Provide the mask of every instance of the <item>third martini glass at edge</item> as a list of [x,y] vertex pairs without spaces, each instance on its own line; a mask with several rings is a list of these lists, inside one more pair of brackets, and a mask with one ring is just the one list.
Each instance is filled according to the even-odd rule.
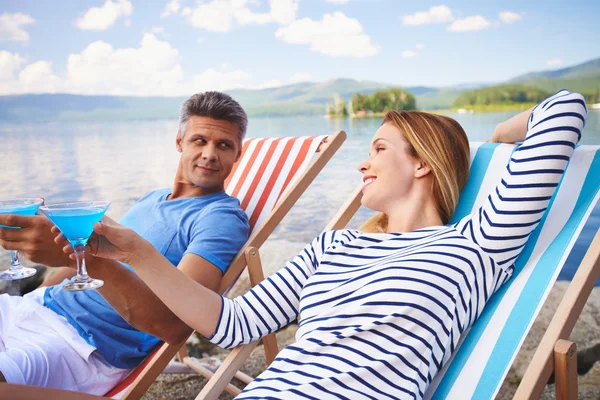
[[[0,199],[0,214],[15,214],[25,216],[34,216],[43,200],[42,198],[13,198],[11,199]],[[11,250],[11,265],[9,269],[1,273],[0,274],[0,280],[14,280],[23,279],[35,275],[36,271],[34,268],[21,266],[19,252],[15,250]],[[12,227],[0,225],[0,227],[8,229],[21,229],[18,227]]]
[[96,289],[102,286],[104,282],[101,280],[91,278],[87,273],[85,261],[85,246],[93,230],[94,223],[99,222],[110,204],[108,201],[89,201],[85,202],[78,202],[64,203],[42,206],[40,207],[40,211],[50,219],[58,228],[74,248],[77,264],[77,275],[71,279],[71,281],[63,285],[62,289],[68,291],[81,291],[85,290]]

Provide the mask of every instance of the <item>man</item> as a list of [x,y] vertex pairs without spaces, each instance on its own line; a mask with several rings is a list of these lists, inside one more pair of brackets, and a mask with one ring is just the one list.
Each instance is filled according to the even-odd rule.
[[[125,264],[91,257],[86,260],[90,275],[106,282],[98,291],[63,292],[59,285],[41,288],[23,297],[0,296],[0,382],[52,387],[103,395],[145,358],[161,340],[171,344],[182,343],[192,330],[175,316]],[[138,233],[151,243],[182,272],[201,284],[216,291],[226,268],[247,239],[249,228],[247,218],[238,201],[224,193],[224,182],[241,153],[241,144],[247,128],[247,117],[241,106],[228,95],[215,92],[194,95],[182,105],[175,147],[181,155],[172,189],[157,190],[141,198],[123,217],[120,222]],[[0,229],[0,245],[8,250],[20,250],[23,255],[33,261],[55,267],[74,264],[53,241],[52,223],[43,216],[26,217],[1,215],[0,225],[18,226],[22,229]],[[71,269],[61,269],[53,279],[73,274]],[[189,307],[203,307],[200,303]]]

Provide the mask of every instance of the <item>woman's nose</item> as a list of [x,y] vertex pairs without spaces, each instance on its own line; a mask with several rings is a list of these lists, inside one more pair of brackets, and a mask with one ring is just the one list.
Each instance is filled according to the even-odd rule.
[[362,173],[366,172],[368,170],[369,166],[368,160],[362,161],[364,162],[359,163],[358,167],[358,171]]

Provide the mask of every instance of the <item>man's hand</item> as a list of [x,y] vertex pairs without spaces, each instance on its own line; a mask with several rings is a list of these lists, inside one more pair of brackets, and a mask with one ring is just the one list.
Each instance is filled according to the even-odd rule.
[[[68,257],[54,241],[55,236],[51,231],[53,225],[47,218],[40,216],[0,215],[0,224],[6,227],[0,227],[0,246],[7,250],[17,250],[26,258],[33,262],[46,265],[52,267],[75,266],[75,262]],[[6,228],[8,226],[13,228]]]

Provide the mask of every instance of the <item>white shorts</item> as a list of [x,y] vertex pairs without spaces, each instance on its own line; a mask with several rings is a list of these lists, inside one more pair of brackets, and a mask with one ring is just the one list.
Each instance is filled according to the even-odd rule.
[[41,288],[23,297],[0,294],[0,371],[9,383],[56,388],[99,395],[104,395],[126,376],[131,371],[113,367],[107,363],[95,348],[89,345],[67,321],[66,319],[43,306],[43,298],[44,288]]

